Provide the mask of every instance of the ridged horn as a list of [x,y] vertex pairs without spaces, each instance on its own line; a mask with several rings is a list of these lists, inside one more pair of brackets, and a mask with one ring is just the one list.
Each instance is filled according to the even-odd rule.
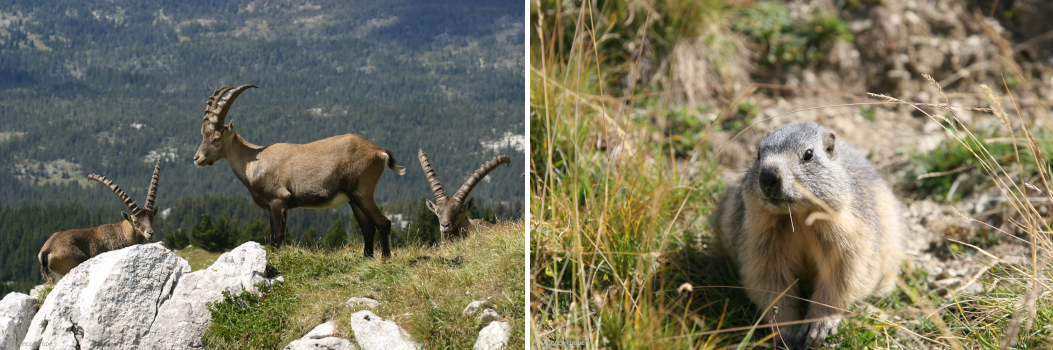
[[152,210],[155,201],[159,178],[159,174],[161,167],[161,159],[158,159],[155,166],[150,185],[146,202],[145,207]]
[[510,164],[510,160],[508,156],[501,155],[486,163],[472,174],[453,197],[453,200],[459,203],[463,203],[465,199],[478,183],[480,181],[501,164]]
[[[223,125],[227,114],[233,102],[241,93],[250,88],[258,88],[250,84],[246,84],[238,87],[224,87],[215,91],[206,104],[205,119],[210,123],[219,126]],[[229,93],[226,98],[221,98]]]
[[434,170],[429,161],[425,152],[421,148],[418,155],[421,165],[433,192],[436,203],[443,201],[447,196]]
[[87,177],[90,179],[101,183],[106,186],[115,194],[121,199],[131,212],[134,215],[138,214],[140,210],[132,199],[122,190],[114,183],[103,176],[96,174],[91,174]]

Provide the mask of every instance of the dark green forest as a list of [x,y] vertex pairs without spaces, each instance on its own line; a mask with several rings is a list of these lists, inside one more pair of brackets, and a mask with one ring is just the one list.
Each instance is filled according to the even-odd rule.
[[[376,189],[376,200],[390,216],[413,222],[422,196],[432,197],[416,156],[424,148],[448,191],[454,191],[479,166],[501,153],[512,157],[511,166],[498,168],[472,192],[483,218],[487,209],[504,218],[522,217],[524,159],[524,38],[521,1],[223,1],[0,1],[0,156],[6,160],[0,167],[0,281],[8,288],[40,281],[34,256],[51,232],[117,222],[122,205],[106,188],[84,178],[94,172],[115,181],[137,201],[143,202],[154,159],[163,159],[157,203],[167,215],[157,223],[157,240],[177,231],[187,235],[206,213],[217,222],[223,218],[233,237],[258,220],[268,223],[264,210],[254,206],[224,160],[200,169],[190,161],[201,140],[200,127],[206,100],[220,86],[258,85],[240,96],[227,117],[246,140],[261,145],[280,142],[303,143],[352,132],[393,151],[397,162],[408,170],[403,177],[386,171]],[[321,240],[337,220],[356,239],[358,226],[346,207],[323,210],[300,209],[291,211],[288,231],[298,236],[314,228]]]

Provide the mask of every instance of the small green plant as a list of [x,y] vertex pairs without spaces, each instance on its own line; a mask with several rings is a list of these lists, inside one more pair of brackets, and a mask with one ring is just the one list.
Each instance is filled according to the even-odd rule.
[[54,288],[56,286],[53,284],[45,284],[43,288],[39,292],[38,296],[34,304],[37,309],[41,308],[47,297]]
[[860,112],[860,113],[866,120],[873,121],[876,119],[876,110],[874,107],[866,106],[865,107],[861,107]]
[[846,23],[834,14],[823,12],[814,13],[810,20],[793,20],[790,15],[790,10],[784,3],[771,0],[765,0],[756,2],[754,6],[741,8],[733,15],[732,29],[744,34],[765,50],[765,62],[770,64],[779,63],[785,64],[810,62],[822,59],[824,52],[828,51],[836,40],[852,41],[854,38]]

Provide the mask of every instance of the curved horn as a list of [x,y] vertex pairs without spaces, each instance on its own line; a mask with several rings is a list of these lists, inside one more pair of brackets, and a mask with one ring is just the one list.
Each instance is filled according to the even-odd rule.
[[[223,124],[227,114],[233,102],[241,93],[250,88],[258,88],[250,84],[246,84],[235,88],[231,87],[224,87],[215,91],[206,104],[206,110],[204,119],[213,124],[218,126]],[[227,98],[221,98],[228,93]]]
[[480,181],[493,170],[502,164],[510,164],[510,160],[508,156],[501,155],[486,163],[476,171],[472,175],[462,186],[452,198],[458,203],[463,203],[464,200],[477,184]]
[[159,174],[161,167],[161,159],[158,159],[155,166],[150,185],[146,202],[145,207],[152,210],[155,201],[157,188],[159,179]]
[[132,213],[134,215],[138,214],[140,210],[132,199],[122,190],[114,183],[103,176],[96,174],[91,174],[87,177],[90,179],[101,183],[106,186],[115,194],[120,198]]
[[447,197],[441,183],[437,177],[434,170],[429,161],[425,152],[421,149],[418,154],[421,165],[434,194],[436,202],[441,202]]

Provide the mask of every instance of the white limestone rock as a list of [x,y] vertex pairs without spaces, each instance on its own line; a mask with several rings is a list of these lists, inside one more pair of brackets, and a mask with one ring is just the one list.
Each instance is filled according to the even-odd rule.
[[352,297],[346,302],[346,306],[351,307],[356,307],[363,306],[371,309],[376,307],[382,304],[378,301],[370,298],[364,298]]
[[411,337],[395,322],[382,319],[368,310],[364,310],[352,314],[350,318],[351,327],[358,345],[364,350],[389,350],[418,349],[418,345],[412,341]]
[[487,308],[476,318],[478,324],[489,324],[494,321],[500,319],[500,315],[493,309]]
[[37,310],[35,303],[35,298],[25,294],[19,293],[9,293],[0,300],[0,349],[17,349],[25,336],[29,328],[30,322]]
[[498,350],[505,349],[506,347],[512,331],[510,324],[506,322],[493,321],[487,326],[483,328],[480,332],[476,342],[473,347],[473,350]]
[[470,317],[476,314],[482,307],[486,305],[486,301],[473,301],[467,305],[462,312],[462,316]]
[[188,263],[157,243],[133,246],[101,254],[77,266],[58,282],[39,311],[32,320],[25,338],[20,345],[22,350],[53,349],[137,349],[150,331],[160,305],[170,297],[178,279],[191,270]]
[[201,338],[212,318],[207,304],[224,301],[222,291],[226,291],[232,296],[238,296],[244,291],[260,295],[257,284],[267,284],[273,281],[264,277],[266,265],[266,252],[259,243],[250,241],[220,256],[210,268],[183,275],[170,298],[159,309],[149,333],[142,343],[144,347],[156,349],[201,348],[203,344]]
[[328,321],[314,328],[299,340],[295,340],[285,347],[285,350],[356,350],[358,349],[350,340],[338,337],[336,333],[336,325],[333,321]]

